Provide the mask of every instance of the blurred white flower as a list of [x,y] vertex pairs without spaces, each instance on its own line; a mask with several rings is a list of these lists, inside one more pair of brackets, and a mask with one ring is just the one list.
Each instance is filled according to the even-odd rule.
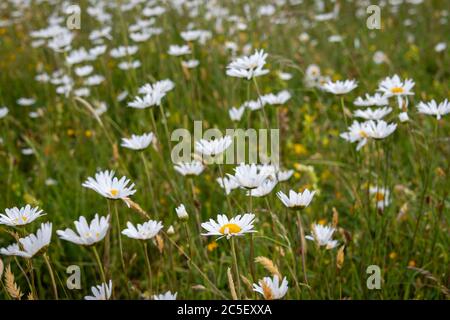
[[450,104],[449,102],[446,98],[444,101],[438,104],[435,100],[432,100],[428,102],[420,102],[417,107],[419,113],[436,116],[437,120],[440,120],[442,116],[443,116],[450,113]]
[[266,62],[268,54],[263,51],[265,50],[256,50],[254,54],[250,56],[246,56],[238,58],[230,63],[227,67],[226,74],[229,76],[249,79],[267,74],[269,70],[263,68]]
[[202,139],[198,141],[195,142],[195,150],[204,155],[213,156],[218,155],[224,152],[232,143],[232,138],[229,136],[225,136],[225,137],[209,140]]
[[185,204],[182,204],[176,208],[175,209],[177,215],[179,219],[183,220],[187,220],[188,218],[189,217],[184,205]]
[[205,166],[199,161],[195,160],[191,162],[184,162],[178,163],[174,165],[174,169],[182,175],[184,176],[195,175],[197,175],[196,176],[201,174],[205,168]]
[[155,295],[153,295],[153,300],[176,300],[177,296],[177,292],[173,293],[170,292],[172,291],[167,291],[166,293]]
[[343,81],[338,81],[334,82],[330,81],[324,84],[323,87],[324,90],[334,94],[337,95],[345,94],[351,91],[357,87],[357,84],[355,80],[347,80]]
[[129,149],[136,150],[142,150],[148,147],[152,142],[154,138],[154,134],[152,132],[141,135],[136,135],[132,134],[131,138],[122,138],[122,141],[121,146]]

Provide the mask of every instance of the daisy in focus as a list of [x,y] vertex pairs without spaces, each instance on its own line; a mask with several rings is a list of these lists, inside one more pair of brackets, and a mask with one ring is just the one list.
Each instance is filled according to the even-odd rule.
[[20,226],[28,224],[46,214],[42,214],[43,210],[41,210],[37,207],[33,208],[28,204],[24,207],[20,208],[15,207],[10,209],[5,209],[5,213],[0,215],[0,225],[15,226]]
[[272,277],[274,278],[265,277],[261,280],[259,280],[258,284],[253,284],[253,291],[257,292],[263,296],[265,300],[271,300],[282,299],[286,294],[288,290],[288,280],[284,277],[281,284],[277,274]]
[[110,171],[106,170],[106,171],[96,173],[95,178],[89,177],[81,186],[91,189],[95,191],[104,197],[110,199],[114,200],[127,198],[135,193],[134,184],[129,185],[131,181],[124,176],[120,180],[114,176],[114,171]]
[[288,196],[281,191],[280,190],[277,194],[278,198],[281,200],[286,207],[296,209],[303,209],[307,207],[311,202],[316,192],[317,191],[310,191],[306,189],[302,192],[298,193],[292,190],[289,191],[289,196]]
[[229,219],[224,215],[217,215],[217,223],[215,220],[211,219],[207,222],[201,224],[202,228],[203,228],[209,232],[201,234],[204,236],[219,236],[218,240],[224,237],[228,239],[235,236],[242,236],[248,233],[252,233],[256,232],[253,225],[255,217],[255,215],[250,213],[246,213]]
[[57,230],[58,235],[61,239],[80,245],[89,246],[94,244],[102,240],[106,235],[108,231],[109,225],[109,215],[105,217],[100,217],[97,213],[89,225],[84,216],[81,216],[78,221],[74,222],[77,233],[75,233],[72,229],[68,228],[64,230]]
[[326,248],[327,249],[331,249],[336,247],[338,243],[338,241],[332,239],[335,228],[334,228],[330,226],[326,226],[319,224],[314,224],[310,227],[312,228],[311,235],[308,235],[304,237],[307,239],[313,241],[319,246],[325,246]]
[[0,254],[11,256],[18,256],[26,258],[31,258],[40,252],[43,252],[50,243],[52,232],[52,223],[47,222],[42,224],[35,234],[28,235],[27,237],[19,239],[18,243],[10,245],[8,247],[0,249]]

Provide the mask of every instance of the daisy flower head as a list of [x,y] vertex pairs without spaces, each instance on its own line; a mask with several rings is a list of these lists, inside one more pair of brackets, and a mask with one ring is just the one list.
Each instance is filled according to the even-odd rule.
[[114,200],[119,199],[123,199],[127,198],[135,193],[136,191],[134,188],[134,182],[130,185],[130,180],[123,176],[120,180],[114,176],[115,172],[106,170],[105,171],[99,172],[95,174],[95,178],[89,177],[81,186],[91,189],[95,191],[104,197],[110,199]]
[[191,50],[188,45],[170,45],[168,52],[169,55],[174,56],[179,56],[186,55],[191,53]]
[[214,156],[219,155],[225,151],[232,143],[232,138],[229,136],[225,136],[225,137],[208,140],[204,139],[195,142],[195,150],[204,155],[210,156]]
[[390,113],[392,112],[392,108],[388,107],[387,107],[375,109],[368,108],[364,110],[357,110],[354,112],[354,116],[368,120],[380,120]]
[[282,105],[286,103],[291,97],[291,95],[288,90],[283,90],[276,94],[271,93],[266,95],[262,96],[262,98],[265,102],[266,103],[270,105]]
[[177,292],[173,293],[171,291],[167,291],[166,293],[155,295],[153,295],[153,300],[176,300],[177,296]]
[[375,93],[372,97],[368,94],[365,95],[365,100],[361,97],[356,98],[353,103],[354,105],[362,107],[379,106],[377,107],[385,106],[389,104],[389,101],[387,97],[379,93]]
[[18,243],[10,245],[8,247],[0,249],[0,254],[11,256],[18,256],[26,258],[31,258],[40,252],[43,252],[49,244],[51,239],[52,231],[52,223],[46,222],[48,223],[42,223],[40,227],[35,234],[31,234],[24,238],[20,238]]
[[389,205],[390,201],[390,192],[388,189],[379,187],[377,186],[372,186],[369,188],[369,192],[374,198],[378,209],[383,210]]
[[323,85],[323,89],[326,91],[336,95],[342,95],[348,93],[357,87],[357,82],[354,80],[346,80],[344,81],[337,81],[335,82],[329,81]]
[[202,162],[198,161],[199,160],[195,160],[191,162],[184,162],[178,163],[174,165],[174,169],[179,173],[184,176],[197,176],[201,174],[204,171],[205,167]]
[[286,171],[278,170],[280,171],[276,172],[276,180],[277,178],[278,182],[282,182],[286,181],[290,179],[294,173],[294,170],[284,170]]
[[175,209],[177,215],[180,220],[187,220],[188,218],[188,214],[185,208],[184,204],[182,204]]
[[93,296],[85,296],[84,299],[87,300],[108,300],[111,298],[112,292],[112,282],[113,281],[109,280],[109,283],[103,283],[99,285],[91,287],[92,295]]
[[272,173],[265,169],[265,167],[261,167],[255,164],[246,164],[242,163],[234,169],[235,173],[232,175],[228,174],[230,179],[234,179],[237,184],[241,187],[247,189],[254,189],[259,187]]
[[417,107],[419,113],[429,115],[436,116],[436,120],[440,120],[442,116],[443,116],[450,113],[450,104],[446,98],[444,101],[438,104],[435,100],[431,100],[431,101],[426,103],[424,102],[420,102]]
[[350,127],[349,126],[348,131],[340,134],[340,137],[351,143],[358,142],[356,149],[358,151],[367,143],[369,136],[366,130],[366,123],[361,123],[357,121],[354,121]]
[[42,214],[43,210],[41,210],[37,207],[33,208],[28,204],[24,207],[20,208],[15,207],[10,209],[5,209],[5,214],[0,214],[0,225],[15,226],[20,226],[28,224],[46,214]]
[[215,180],[219,183],[220,187],[224,189],[226,194],[227,195],[231,193],[231,191],[237,188],[239,188],[239,185],[234,179],[226,177],[223,178],[223,179],[220,177]]
[[289,191],[289,196],[280,191],[277,194],[278,197],[283,203],[286,207],[294,209],[303,209],[307,207],[311,202],[316,192],[317,191],[310,191],[306,189],[302,192],[298,193],[292,190]]
[[378,91],[384,94],[385,97],[399,96],[403,96],[414,95],[414,94],[411,90],[415,85],[414,81],[410,79],[405,79],[403,82],[397,74],[392,77],[387,77],[379,83]]
[[238,108],[232,107],[229,111],[229,115],[231,120],[234,121],[240,121],[245,110],[245,108],[246,107],[242,106]]
[[122,141],[121,146],[129,149],[136,150],[142,150],[148,147],[152,142],[154,138],[154,135],[151,131],[150,133],[146,133],[142,135],[136,135],[132,134],[131,138],[122,138]]
[[7,107],[1,107],[0,110],[0,119],[4,118],[8,114],[9,110]]
[[336,247],[338,243],[338,241],[332,239],[333,233],[335,232],[335,228],[334,228],[330,226],[326,226],[319,224],[313,224],[311,228],[312,228],[312,230],[311,235],[308,235],[304,237],[309,240],[315,241],[318,246],[325,246],[327,250],[328,249],[331,249]]
[[57,233],[60,238],[61,239],[80,245],[89,246],[101,241],[106,235],[108,231],[109,227],[109,215],[105,217],[100,217],[97,213],[93,219],[89,224],[84,216],[80,216],[79,220],[74,222],[76,232],[69,228],[67,228],[64,230],[57,230]]
[[397,124],[393,123],[388,124],[388,123],[382,120],[376,121],[371,120],[365,123],[365,130],[370,138],[377,139],[383,139],[387,137],[393,133],[396,129],[397,128]]
[[163,227],[163,224],[159,221],[150,220],[142,224],[139,224],[135,227],[131,222],[127,222],[127,229],[122,230],[122,234],[123,234],[130,238],[140,240],[147,240],[151,239],[156,236]]
[[265,50],[256,50],[254,54],[249,56],[240,57],[230,63],[227,67],[226,75],[233,77],[244,78],[249,80],[255,77],[261,76],[266,74],[270,71],[264,68],[268,54],[263,51]]
[[207,222],[201,224],[202,228],[208,231],[208,232],[201,235],[208,236],[219,236],[218,240],[219,239],[225,237],[229,239],[234,236],[242,236],[248,233],[252,233],[256,232],[253,225],[255,217],[255,215],[250,213],[246,213],[229,219],[224,215],[217,215],[217,223],[215,220],[211,219]]
[[258,197],[263,197],[271,193],[275,186],[276,186],[278,182],[279,181],[270,179],[266,179],[261,185],[256,188],[248,190],[247,192],[247,196]]
[[285,276],[280,284],[279,276],[274,274],[273,278],[265,277],[261,280],[259,280],[258,284],[253,284],[253,291],[259,293],[263,296],[265,300],[274,300],[283,298],[286,294],[288,290],[288,282]]

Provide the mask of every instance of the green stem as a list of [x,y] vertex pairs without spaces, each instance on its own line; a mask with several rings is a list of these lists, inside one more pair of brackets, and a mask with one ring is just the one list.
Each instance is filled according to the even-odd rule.
[[44,253],[43,257],[48,269],[50,276],[54,293],[55,299],[58,300],[58,293],[57,289],[56,282],[53,270],[50,263],[49,259],[46,253]]

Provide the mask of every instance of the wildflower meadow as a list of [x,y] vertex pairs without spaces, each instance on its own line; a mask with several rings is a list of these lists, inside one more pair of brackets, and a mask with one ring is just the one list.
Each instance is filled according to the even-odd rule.
[[449,2],[434,0],[93,0],[79,1],[47,0],[0,0],[0,174],[2,189],[0,196],[0,300],[114,300],[123,299],[162,300],[274,300],[449,299],[450,137],[450,107]]

